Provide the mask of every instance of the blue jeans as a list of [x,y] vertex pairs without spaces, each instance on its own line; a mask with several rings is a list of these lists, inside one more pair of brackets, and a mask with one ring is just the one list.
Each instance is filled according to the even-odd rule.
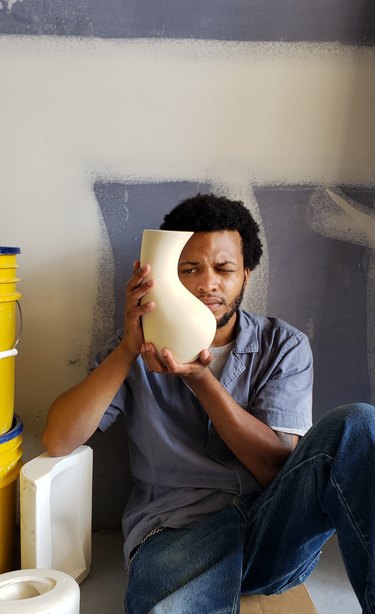
[[278,476],[267,489],[238,499],[234,505],[207,517],[196,528],[182,529],[167,528],[145,541],[135,554],[130,567],[128,587],[125,597],[125,609],[128,614],[238,614],[241,594],[273,594],[282,592],[304,581],[317,564],[323,543],[336,531],[340,548],[350,581],[365,614],[375,614],[375,407],[363,403],[341,407],[326,414],[302,439]]

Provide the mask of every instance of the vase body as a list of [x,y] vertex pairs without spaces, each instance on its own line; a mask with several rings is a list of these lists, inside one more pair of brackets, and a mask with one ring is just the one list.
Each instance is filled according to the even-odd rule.
[[178,262],[182,249],[193,233],[181,231],[151,230],[144,230],[143,235],[140,260],[142,266],[148,263],[151,267],[151,271],[148,277],[155,280],[155,288],[145,296],[142,302],[155,301],[155,309],[141,317],[145,342],[152,342],[159,354],[163,348],[169,349],[177,362],[182,363],[192,362],[197,359],[201,350],[210,347],[216,332],[216,319],[212,312],[181,283],[178,276]]

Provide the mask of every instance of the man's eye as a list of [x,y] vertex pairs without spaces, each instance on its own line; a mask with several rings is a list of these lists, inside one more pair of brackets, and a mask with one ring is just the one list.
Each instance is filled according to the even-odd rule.
[[196,271],[196,269],[194,268],[191,268],[187,269],[183,269],[182,272],[184,274],[190,274]]

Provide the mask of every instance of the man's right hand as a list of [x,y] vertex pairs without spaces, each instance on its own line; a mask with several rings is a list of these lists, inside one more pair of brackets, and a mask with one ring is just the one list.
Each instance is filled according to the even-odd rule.
[[144,342],[141,320],[141,317],[154,309],[155,305],[154,301],[147,301],[141,305],[141,300],[154,286],[154,280],[143,281],[151,271],[151,267],[147,264],[141,267],[139,260],[136,260],[133,268],[133,275],[129,280],[127,284],[125,309],[124,310],[124,335],[121,344],[134,359],[140,354],[141,347]]

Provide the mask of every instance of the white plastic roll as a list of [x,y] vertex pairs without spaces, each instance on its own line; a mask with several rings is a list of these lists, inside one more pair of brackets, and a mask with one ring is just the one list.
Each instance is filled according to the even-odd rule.
[[5,573],[0,575],[0,614],[79,614],[80,608],[80,592],[78,583],[68,574],[55,570],[29,569]]

